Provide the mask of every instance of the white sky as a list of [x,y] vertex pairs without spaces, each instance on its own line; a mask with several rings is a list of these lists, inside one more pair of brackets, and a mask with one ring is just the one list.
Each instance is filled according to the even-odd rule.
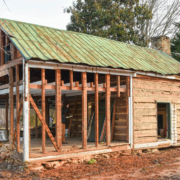
[[9,10],[7,9],[5,4],[4,4],[3,0],[0,0],[0,18],[4,18],[9,19],[26,22],[41,25],[52,27],[64,30],[66,29],[66,25],[70,22],[70,14],[64,13],[64,8],[71,6],[74,0],[5,0]]

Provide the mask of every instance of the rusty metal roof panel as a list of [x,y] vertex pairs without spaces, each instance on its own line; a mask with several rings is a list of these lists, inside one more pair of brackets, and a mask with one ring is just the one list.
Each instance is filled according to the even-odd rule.
[[9,35],[11,40],[15,45],[21,53],[26,60],[34,59],[51,60],[57,60],[62,63],[66,63],[85,64],[93,66],[107,67],[127,69],[147,71],[148,72],[155,72],[163,74],[179,74],[180,70],[180,63],[165,53],[157,50],[142,47],[128,44],[95,36],[74,32],[61,30],[53,28],[31,24],[27,23],[4,19],[0,19],[0,24],[2,29]]

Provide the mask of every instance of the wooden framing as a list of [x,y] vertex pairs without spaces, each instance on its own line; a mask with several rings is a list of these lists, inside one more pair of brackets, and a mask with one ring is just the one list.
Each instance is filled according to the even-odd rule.
[[[36,128],[35,133],[35,137],[37,140],[38,136],[38,121],[37,114],[35,114],[35,124]],[[37,103],[37,97],[36,99],[36,105]]]
[[106,81],[106,98],[105,96],[106,102],[106,145],[109,146],[110,144],[110,74],[106,74],[105,76],[107,77],[105,77]]
[[20,150],[20,125],[18,119],[19,113],[18,115],[19,111],[20,104],[19,101],[19,67],[20,66],[16,65],[16,121],[17,119],[16,127],[17,135],[16,139],[17,138],[16,140],[17,144],[16,149],[17,147],[17,152],[21,151]]
[[120,97],[120,76],[118,74],[117,79],[117,97]]
[[72,91],[73,88],[73,71],[71,70],[69,71],[70,75],[70,85]]
[[82,72],[81,74],[82,82],[82,145],[83,149],[86,149],[87,147],[87,74],[86,72]]
[[7,96],[5,100],[5,104],[6,118],[6,125],[7,135],[8,133],[8,98]]
[[0,36],[1,44],[0,43],[1,49],[1,51],[0,49],[1,55],[1,65],[3,65],[5,61],[5,56],[4,52],[5,40],[4,42],[5,38],[5,33],[1,30],[0,29],[0,34],[1,38]]
[[54,138],[50,130],[49,129],[49,128],[44,120],[44,119],[35,103],[32,97],[30,96],[32,95],[29,95],[29,99],[32,106],[37,115],[40,120],[42,124],[43,127],[44,125],[44,129],[45,129],[47,133],[55,148],[59,153],[60,151]]
[[57,69],[59,70],[56,70],[56,77],[55,75],[56,81],[55,79],[56,86],[55,84],[56,88],[56,92],[54,93],[56,93],[55,97],[56,101],[55,103],[56,111],[56,133],[57,145],[60,151],[61,151],[62,147],[62,122],[60,121],[62,121],[61,117],[62,119],[61,112],[62,114],[61,109],[61,83],[60,85],[61,79],[61,70]]
[[98,73],[97,73],[93,76],[95,76],[94,80],[95,78],[95,146],[98,147],[99,143],[99,101],[98,86]]
[[45,69],[41,69],[41,74],[42,88],[42,93],[41,91],[42,95],[42,99],[41,97],[42,101],[42,116],[44,123],[42,123],[42,150],[44,154],[46,152],[45,148],[46,144],[46,140],[45,125],[45,84],[46,86],[45,82],[46,84],[45,77]]
[[10,143],[13,143],[14,125],[14,103],[13,88],[13,68],[10,68],[9,71],[9,109],[10,125],[10,138],[9,136]]

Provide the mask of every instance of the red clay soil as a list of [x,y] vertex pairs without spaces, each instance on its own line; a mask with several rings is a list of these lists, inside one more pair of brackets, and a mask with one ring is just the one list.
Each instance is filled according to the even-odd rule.
[[71,164],[68,166],[64,166],[58,169],[45,170],[40,172],[22,172],[17,170],[13,170],[9,165],[8,170],[3,170],[2,166],[6,166],[1,163],[0,166],[0,179],[32,179],[36,180],[40,179],[44,179],[48,180],[53,179],[69,180],[74,179],[82,180],[94,179],[99,180],[104,179],[102,180],[129,179],[144,179],[142,180],[149,179],[180,179],[180,148],[168,148],[166,149],[160,149],[159,153],[153,154],[144,153],[141,155],[121,156],[117,158],[103,158],[97,159],[97,164],[88,165],[87,163],[79,164]]

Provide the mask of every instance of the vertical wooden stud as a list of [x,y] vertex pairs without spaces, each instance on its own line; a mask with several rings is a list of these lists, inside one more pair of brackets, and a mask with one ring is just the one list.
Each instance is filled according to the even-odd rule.
[[95,146],[98,147],[99,143],[99,103],[98,88],[98,73],[96,73],[95,76],[94,80],[95,78]]
[[[30,153],[30,149],[31,135],[31,130],[30,125],[31,127],[30,123],[31,119],[30,118],[30,102],[28,99],[28,103],[29,117],[29,121],[28,119],[29,123],[29,155]],[[28,68],[28,90],[30,96],[30,68]]]
[[[42,99],[41,97],[42,105],[42,114],[43,120],[45,123],[45,87],[46,83],[45,78],[45,69],[42,69],[41,72],[42,89]],[[42,149],[43,153],[45,153],[46,139],[46,137],[45,126],[43,122],[42,127]]]
[[5,35],[3,31],[1,30],[0,29],[1,34],[0,32],[1,40],[1,45],[0,43],[1,49],[1,51],[0,49],[1,53],[1,65],[3,65],[5,61],[5,57],[4,50],[5,43],[4,38],[5,40]]
[[[36,140],[38,137],[38,122],[37,113],[35,113],[35,123],[36,127],[35,134]],[[37,100],[39,99],[36,99],[36,106],[38,102]]]
[[87,147],[87,74],[86,72],[82,72],[81,74],[82,78],[82,145],[83,149],[86,149]]
[[106,74],[105,76],[106,76],[106,98],[105,96],[106,102],[106,145],[109,146],[110,144],[110,74]]
[[7,96],[5,101],[6,115],[6,129],[8,135],[8,98]]
[[56,71],[56,83],[55,81],[56,89],[56,98],[55,96],[56,100],[55,104],[56,108],[55,106],[56,110],[56,133],[57,145],[60,151],[61,151],[62,147],[62,124],[61,120],[62,122],[61,117],[61,88],[60,84],[61,80],[61,70],[59,69],[57,70]]
[[16,121],[17,121],[16,126],[16,130],[17,134],[16,139],[17,146],[16,144],[17,152],[21,151],[20,150],[20,122],[18,122],[19,110],[20,105],[19,96],[19,65],[16,65]]
[[117,97],[120,97],[120,76],[118,74],[117,79]]
[[70,72],[70,87],[72,91],[73,88],[73,71],[72,70],[68,71]]
[[130,89],[130,78],[128,75],[126,78],[126,115],[127,129],[127,137],[126,141],[129,142],[129,103]]
[[14,127],[14,106],[13,91],[13,68],[10,68],[9,71],[9,109],[10,125],[10,138],[9,136],[10,143],[13,143]]

